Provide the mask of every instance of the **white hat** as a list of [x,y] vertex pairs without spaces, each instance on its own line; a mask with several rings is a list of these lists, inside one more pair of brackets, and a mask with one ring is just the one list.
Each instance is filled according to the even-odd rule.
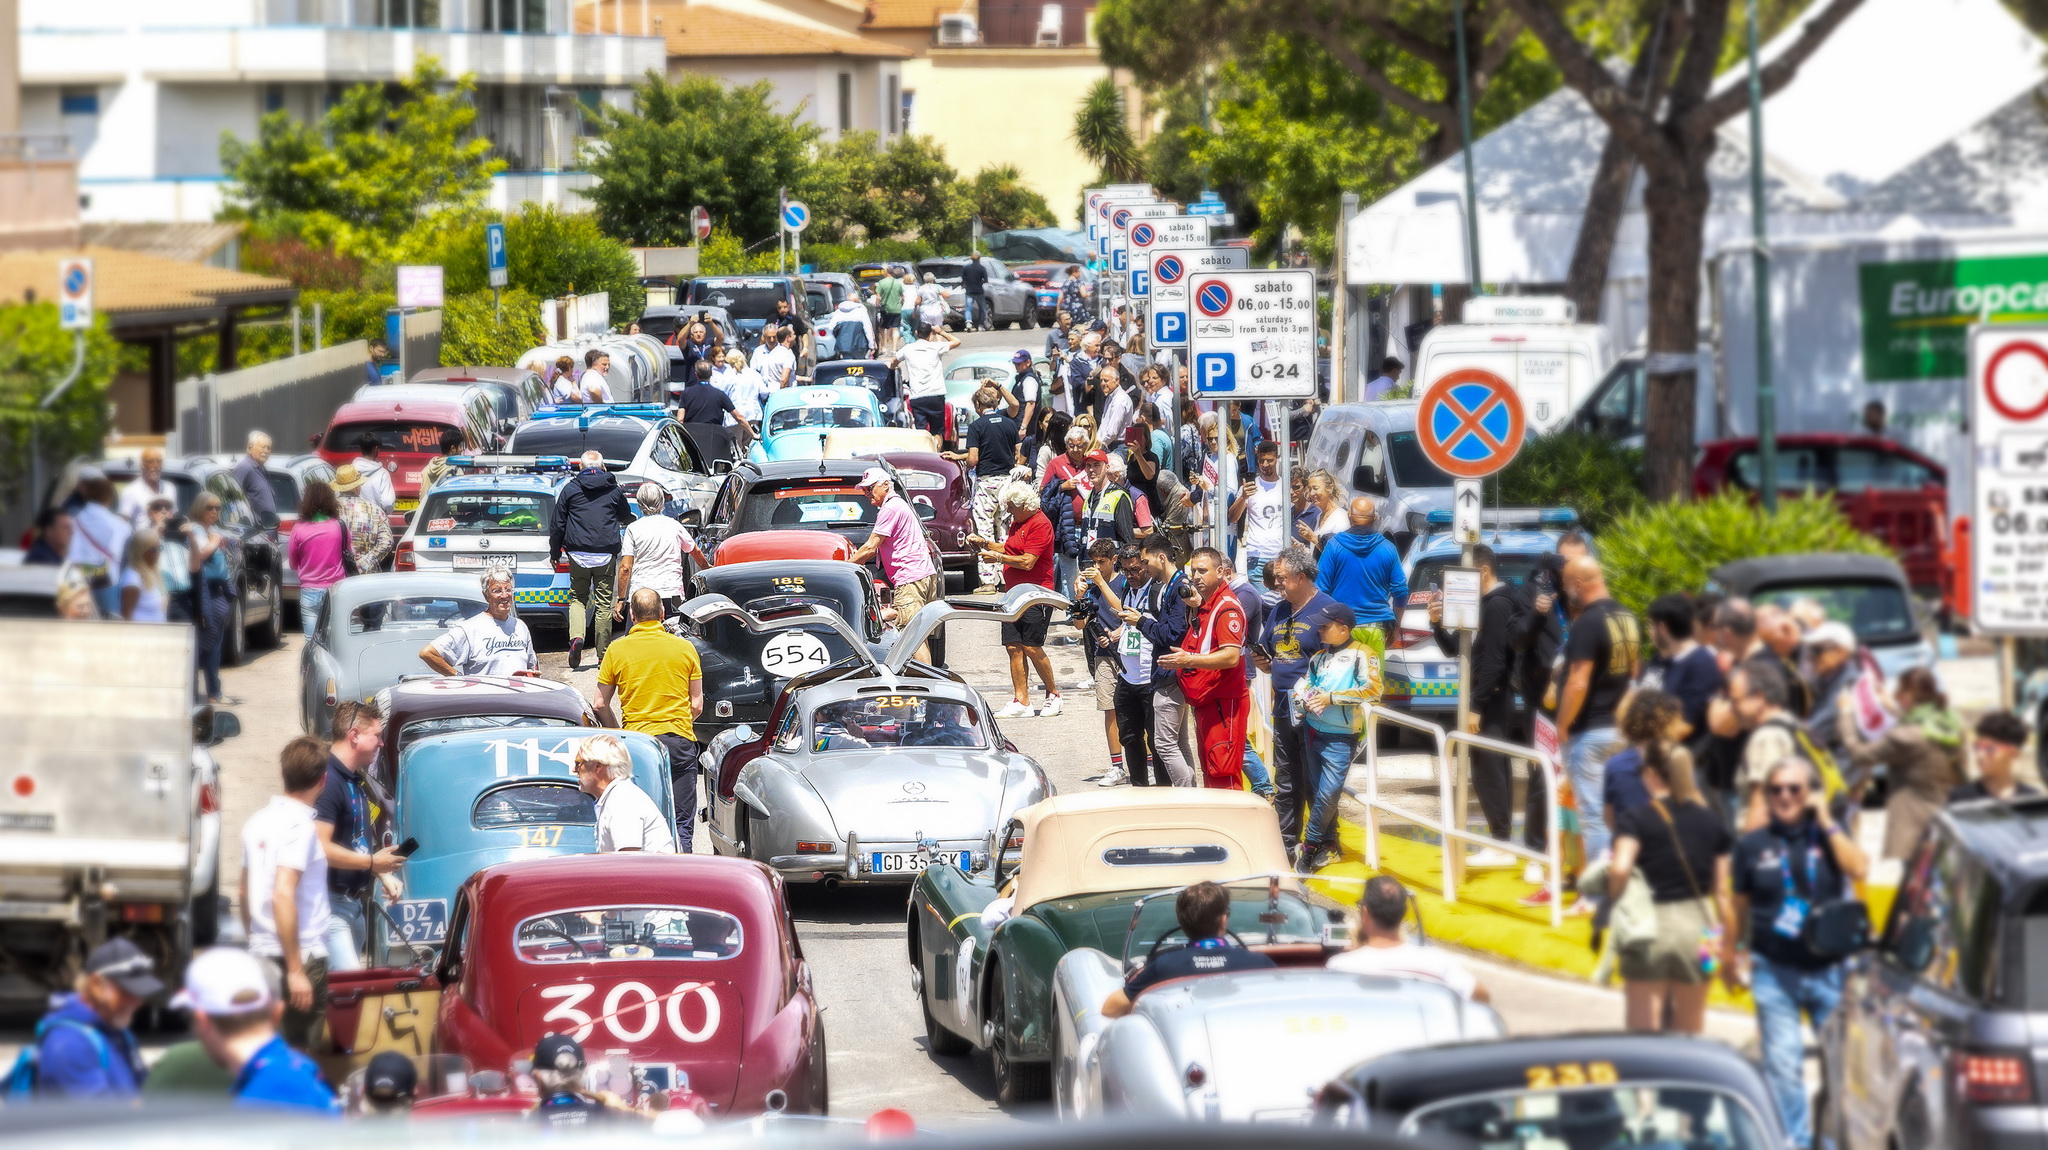
[[1858,646],[1855,634],[1846,624],[1836,621],[1830,621],[1814,628],[1805,635],[1803,642],[1806,646],[1814,647],[1826,645],[1835,647],[1847,652],[1854,652]]
[[269,971],[261,960],[243,950],[226,947],[215,947],[201,952],[192,959],[185,972],[184,987],[170,1001],[171,1007],[219,1017],[245,1014],[266,1008],[275,1000]]
[[859,481],[859,486],[865,489],[879,483],[894,482],[889,473],[879,467],[870,467],[864,472]]

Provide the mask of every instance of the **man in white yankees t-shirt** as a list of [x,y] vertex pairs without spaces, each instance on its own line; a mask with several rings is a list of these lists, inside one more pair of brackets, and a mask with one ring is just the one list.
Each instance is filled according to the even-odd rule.
[[480,579],[487,610],[458,624],[419,652],[422,662],[441,675],[509,676],[537,672],[537,657],[528,627],[513,615],[514,584],[511,572],[504,567],[493,567]]

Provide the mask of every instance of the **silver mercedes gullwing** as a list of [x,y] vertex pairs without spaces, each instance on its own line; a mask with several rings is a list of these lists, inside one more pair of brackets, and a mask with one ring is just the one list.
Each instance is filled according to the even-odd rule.
[[1014,621],[1034,606],[1066,607],[1068,600],[1045,588],[1020,586],[1001,597],[959,596],[926,605],[911,619],[880,658],[836,614],[815,605],[758,617],[719,595],[702,595],[684,604],[681,612],[699,625],[720,615],[732,615],[754,633],[820,622],[845,629],[849,655],[827,667],[788,680],[760,732],[745,724],[721,733],[711,741],[704,760],[711,794],[706,816],[716,853],[759,860],[795,884],[908,883],[932,863],[945,862],[969,871],[987,867],[994,835],[1019,812],[1053,793],[1043,768],[1002,735],[981,695],[951,673],[914,659],[926,639],[947,621]]
[[1088,947],[1067,952],[1054,970],[1053,1088],[1058,1111],[1066,1120],[1113,1118],[1166,1121],[1308,1122],[1318,1090],[1335,1075],[1362,1060],[1395,1051],[1505,1035],[1504,1024],[1491,1007],[1465,999],[1440,982],[1325,970],[1323,956],[1341,949],[1341,925],[1325,926],[1320,939],[1298,937],[1286,908],[1301,897],[1324,902],[1290,874],[1272,873],[1223,883],[1227,888],[1266,887],[1265,934],[1234,940],[1273,957],[1278,966],[1166,980],[1140,991],[1128,1015],[1109,1020],[1101,1012],[1103,1001],[1152,956],[1186,941],[1175,927],[1160,934],[1157,914],[1145,915],[1147,904],[1162,903],[1169,909],[1183,887],[1153,893],[1132,906],[1119,957]]

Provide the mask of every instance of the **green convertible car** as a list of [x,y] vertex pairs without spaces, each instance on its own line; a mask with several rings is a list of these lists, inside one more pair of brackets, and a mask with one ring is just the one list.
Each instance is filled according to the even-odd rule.
[[1138,905],[1145,895],[1198,882],[1255,883],[1232,887],[1231,931],[1239,940],[1287,965],[1319,965],[1343,943],[1344,913],[1334,902],[1306,892],[1292,876],[1272,807],[1246,792],[1159,788],[1056,796],[1022,811],[990,845],[985,866],[978,859],[972,875],[951,864],[935,864],[921,872],[908,909],[908,949],[932,1054],[959,1056],[981,1047],[990,1052],[1000,1102],[1008,1105],[1047,1097],[1055,1058],[1054,975],[1062,956],[1083,946],[1136,958],[1177,932],[1170,898]]

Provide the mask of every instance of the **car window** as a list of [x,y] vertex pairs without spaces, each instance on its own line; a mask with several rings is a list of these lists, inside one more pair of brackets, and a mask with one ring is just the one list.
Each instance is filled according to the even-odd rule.
[[861,524],[872,526],[876,510],[864,491],[852,486],[812,487],[800,486],[778,489],[758,486],[741,502],[728,535],[773,528],[846,527]]
[[1999,914],[1998,885],[1938,828],[1926,835],[1907,865],[1880,950],[1888,962],[1951,994],[1982,1001],[1987,997]]
[[[1780,490],[1827,489],[1834,485],[1826,472],[1822,450],[1816,447],[1779,445],[1775,463],[1777,480]],[[1761,481],[1760,455],[1754,448],[1737,451],[1731,461],[1730,471],[1735,484],[1747,490],[1756,490]]]
[[1889,582],[1836,582],[1774,585],[1758,589],[1751,594],[1752,601],[1786,607],[1801,599],[1812,599],[1822,607],[1829,620],[1847,624],[1863,644],[1909,643],[1921,636],[1910,602],[1902,586]]
[[1102,861],[1109,866],[1159,866],[1219,864],[1229,861],[1230,850],[1221,844],[1199,844],[1195,845],[1168,845],[1107,848],[1102,853]]
[[1348,472],[1344,468],[1349,448],[1348,444],[1338,451],[1335,473],[1350,476],[1353,487],[1360,491],[1385,496],[1390,491],[1386,469],[1386,446],[1376,432],[1367,429],[1360,438],[1356,466]]
[[566,420],[522,424],[513,434],[506,450],[512,454],[560,455],[575,458],[590,450],[597,450],[607,460],[625,463],[635,458],[648,433],[647,425],[637,420],[615,417],[601,417],[590,421],[589,427],[579,427],[576,421]]
[[1836,450],[1836,483],[1840,489],[1853,491],[1866,489],[1889,490],[1915,490],[1939,482],[1929,468],[1904,456],[1892,452],[1860,447],[1843,447]]
[[483,611],[485,605],[480,601],[441,596],[414,596],[373,601],[358,605],[350,613],[349,635],[387,631],[412,630],[442,630]]
[[272,494],[274,503],[280,514],[295,515],[300,498],[300,491],[297,478],[288,472],[266,471],[266,475]]
[[427,454],[438,453],[441,436],[451,425],[438,422],[383,420],[335,424],[328,432],[323,442],[325,451],[355,453],[357,440],[366,433],[376,436],[381,451]]
[[775,746],[778,751],[791,752],[800,750],[802,746],[801,726],[798,722],[796,709],[792,706],[785,714],[776,732]]
[[[1441,590],[1444,570],[1462,566],[1457,555],[1420,559],[1408,576],[1409,586],[1417,590]],[[1536,555],[1507,553],[1496,555],[1498,577],[1503,581],[1515,585],[1522,585],[1536,572],[1538,560]]]
[[944,476],[934,472],[905,468],[899,469],[898,474],[905,488],[911,490],[942,490],[948,488],[948,481]]
[[988,741],[979,721],[978,709],[968,704],[909,694],[873,696],[821,705],[813,712],[811,744],[812,753],[888,749],[902,747],[985,747]]
[[1422,453],[1416,433],[1412,431],[1393,431],[1386,438],[1386,448],[1394,482],[1408,489],[1452,486],[1453,480]]
[[681,471],[677,445],[672,432],[665,429],[656,436],[651,448],[650,457],[655,466],[672,471]]
[[1009,367],[986,365],[971,365],[949,369],[946,378],[951,381],[994,380],[1007,383],[1015,377],[1015,371]]
[[873,414],[864,408],[849,406],[804,406],[786,408],[775,413],[770,419],[766,434],[773,435],[792,430],[834,428],[860,428],[874,425]]
[[550,528],[555,499],[545,493],[502,491],[431,491],[420,520],[427,534],[486,534],[547,532]]
[[620,906],[561,912],[527,919],[519,925],[514,941],[521,960],[539,963],[595,961],[712,960],[731,958],[742,952],[743,928],[736,917],[721,911],[692,907]]
[[576,786],[568,783],[528,783],[491,790],[478,798],[472,810],[472,827],[481,830],[532,826],[595,825],[595,800]]
[[767,319],[774,316],[776,302],[789,297],[786,287],[778,281],[770,279],[699,280],[691,284],[689,303],[719,307],[736,319]]
[[[1418,1108],[1401,1125],[1401,1134],[1485,1147],[1489,1150],[1550,1150],[1557,1147],[1642,1145],[1711,1146],[1726,1150],[1768,1150],[1771,1144],[1750,1108],[1730,1093],[1699,1085],[1626,1084],[1570,1090],[1532,1089],[1463,1096]],[[1592,1081],[1615,1080],[1612,1063],[1565,1063]],[[1541,1072],[1545,1082],[1556,1082],[1551,1066],[1531,1067],[1532,1078]]]

